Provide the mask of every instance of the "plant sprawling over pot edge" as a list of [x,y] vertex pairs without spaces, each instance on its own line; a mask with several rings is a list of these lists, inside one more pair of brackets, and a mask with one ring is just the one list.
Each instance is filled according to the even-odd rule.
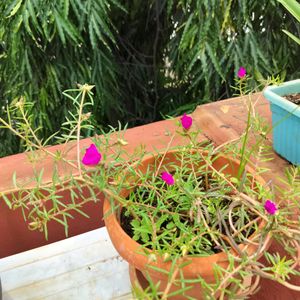
[[[165,148],[147,153],[143,145],[130,152],[126,151],[128,143],[121,128],[93,137],[90,146],[84,150],[80,145],[81,131],[91,129],[89,108],[93,105],[92,86],[86,84],[64,92],[76,109],[62,125],[62,132],[53,134],[48,141],[57,139],[64,146],[55,152],[46,147],[48,142],[38,139],[38,129],[33,129],[30,112],[33,104],[25,102],[23,98],[7,109],[7,120],[0,119],[2,126],[13,131],[27,146],[29,159],[35,169],[34,182],[19,183],[16,173],[13,177],[14,188],[0,195],[11,209],[21,209],[30,229],[44,231],[46,238],[48,234],[47,226],[49,221],[55,221],[63,225],[68,233],[68,222],[74,212],[83,214],[82,207],[90,201],[98,201],[102,192],[105,196],[104,212],[106,224],[113,243],[122,256],[147,278],[149,285],[144,291],[135,286],[136,296],[141,299],[232,299],[236,298],[243,299],[257,290],[260,278],[268,278],[300,292],[300,288],[288,282],[292,275],[299,276],[300,236],[299,210],[300,168],[292,166],[286,170],[286,178],[282,178],[284,188],[275,192],[272,182],[265,182],[262,177],[265,170],[263,163],[270,159],[270,148],[266,137],[269,129],[256,113],[250,98],[245,95],[245,109],[249,109],[246,127],[240,138],[216,147],[209,141],[203,140],[191,117],[185,114],[177,121],[178,125],[176,132],[167,132],[169,140]],[[53,174],[50,182],[43,180],[43,169],[39,168],[39,161],[46,157],[53,157]],[[248,76],[242,67],[238,73],[238,92],[243,95],[246,89]],[[276,239],[287,251],[285,256],[268,252],[271,239]],[[60,190],[69,191],[69,199],[61,199]],[[67,154],[72,147],[76,147],[76,159]],[[173,146],[176,135],[181,137],[181,146]],[[84,187],[88,189],[88,196],[82,192]],[[67,170],[62,176],[61,169]]]

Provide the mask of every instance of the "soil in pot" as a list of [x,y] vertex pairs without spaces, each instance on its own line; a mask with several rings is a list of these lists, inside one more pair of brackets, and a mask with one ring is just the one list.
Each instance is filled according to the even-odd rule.
[[300,93],[297,93],[293,94],[285,95],[282,97],[286,98],[289,101],[297,105],[300,105]]

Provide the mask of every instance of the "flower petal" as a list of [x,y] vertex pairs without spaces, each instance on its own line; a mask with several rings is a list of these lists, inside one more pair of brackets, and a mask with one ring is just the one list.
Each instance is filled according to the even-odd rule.
[[192,122],[193,122],[192,118],[185,113],[184,114],[181,118],[180,120],[181,120],[182,127],[187,130],[192,126]]
[[271,215],[274,215],[278,209],[275,203],[270,200],[267,200],[264,205],[265,210]]
[[89,148],[87,148],[84,156],[82,160],[82,162],[83,164],[88,166],[97,165],[100,161],[102,157],[100,153],[95,145],[96,144],[91,144]]
[[167,185],[173,185],[175,182],[174,178],[170,173],[166,172],[162,172],[161,177],[164,182],[166,182]]
[[240,79],[245,77],[246,75],[246,69],[244,67],[240,67],[237,73],[237,75]]

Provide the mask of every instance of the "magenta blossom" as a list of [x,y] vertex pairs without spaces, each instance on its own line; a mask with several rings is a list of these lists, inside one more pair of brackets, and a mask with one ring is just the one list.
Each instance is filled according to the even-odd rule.
[[87,148],[84,156],[82,160],[82,163],[85,165],[90,166],[97,165],[100,161],[102,157],[100,153],[95,145],[96,144],[91,144],[89,148]]
[[170,173],[166,172],[162,172],[161,177],[164,182],[166,182],[167,185],[173,185],[175,182],[174,178]]
[[181,123],[184,129],[188,130],[192,125],[193,120],[192,119],[191,117],[186,115],[186,113],[183,113],[185,114],[181,117],[180,121],[181,119]]
[[267,200],[264,205],[265,210],[271,215],[274,215],[278,209],[277,208],[276,204],[270,200]]
[[246,69],[244,67],[240,67],[237,73],[237,76],[241,79],[245,77],[246,75]]

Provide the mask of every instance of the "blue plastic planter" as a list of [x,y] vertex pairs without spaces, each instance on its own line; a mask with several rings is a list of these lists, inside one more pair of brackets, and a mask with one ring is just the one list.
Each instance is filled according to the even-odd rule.
[[263,93],[264,97],[270,102],[270,106],[272,113],[273,139],[273,149],[279,154],[295,165],[300,165],[300,106],[297,105],[283,98],[282,96],[295,93],[300,93],[300,80],[293,80],[277,86],[270,86],[265,89]]

